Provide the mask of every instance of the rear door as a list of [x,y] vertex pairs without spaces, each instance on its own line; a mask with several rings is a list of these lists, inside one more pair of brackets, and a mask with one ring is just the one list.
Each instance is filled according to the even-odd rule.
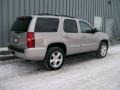
[[64,19],[64,23],[62,24],[64,24],[63,28],[64,32],[64,36],[62,36],[66,39],[68,47],[68,54],[73,54],[81,52],[80,51],[80,34],[78,30],[77,22],[76,21],[78,20],[74,19],[71,19],[67,18],[69,19]]
[[97,36],[95,32],[94,34],[92,30],[94,29],[86,22],[84,21],[79,21],[80,28],[81,32],[81,41],[80,39],[81,43],[81,48],[82,52],[90,51],[97,50],[98,45],[98,41],[99,41]]
[[[59,18],[55,17],[45,16],[43,17],[42,15],[41,17],[37,17],[35,28],[35,38],[36,42],[35,40],[36,46],[37,47],[46,47],[47,44],[51,44],[51,43],[58,42],[60,34],[59,32],[58,34],[59,20],[60,22]],[[46,44],[44,43],[45,41],[46,43]]]
[[18,48],[25,49],[26,48],[26,44],[27,40],[26,40],[28,29],[32,19],[32,17],[18,17],[16,21],[14,23],[11,28],[10,39],[10,45],[11,45]]

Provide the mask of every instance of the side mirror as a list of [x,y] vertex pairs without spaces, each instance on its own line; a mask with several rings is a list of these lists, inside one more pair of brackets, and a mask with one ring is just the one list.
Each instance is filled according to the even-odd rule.
[[86,30],[85,34],[86,33],[92,33],[92,30]]
[[96,27],[95,29],[94,27],[93,32],[94,33],[99,32]]

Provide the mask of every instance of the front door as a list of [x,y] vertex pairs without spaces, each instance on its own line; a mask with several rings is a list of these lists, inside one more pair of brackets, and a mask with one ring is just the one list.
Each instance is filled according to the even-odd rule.
[[98,44],[97,44],[99,40],[98,39],[96,33],[93,33],[92,29],[93,31],[93,29],[87,22],[83,21],[79,21],[81,33],[81,41],[80,39],[81,43],[81,50],[84,52],[97,50]]

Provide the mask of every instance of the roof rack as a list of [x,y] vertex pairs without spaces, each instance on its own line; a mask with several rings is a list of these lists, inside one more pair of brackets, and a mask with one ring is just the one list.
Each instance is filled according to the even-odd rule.
[[57,15],[45,13],[41,13],[36,15],[46,15],[57,16],[61,16],[65,17],[76,18],[76,17],[65,15]]

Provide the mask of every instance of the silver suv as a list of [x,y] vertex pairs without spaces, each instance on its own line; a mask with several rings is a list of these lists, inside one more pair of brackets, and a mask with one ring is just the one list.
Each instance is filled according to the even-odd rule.
[[95,52],[97,57],[102,58],[106,56],[108,49],[109,43],[109,39],[107,34],[100,32],[98,32],[98,30],[92,27],[90,24],[83,20],[75,18],[60,16],[40,15],[33,15],[35,16],[30,16],[18,17],[11,29],[10,38],[10,44],[8,47],[15,56],[29,60],[42,60],[46,68],[50,70],[56,70],[60,69],[64,62],[64,60],[65,56],[74,54],[88,52],[93,51]]

